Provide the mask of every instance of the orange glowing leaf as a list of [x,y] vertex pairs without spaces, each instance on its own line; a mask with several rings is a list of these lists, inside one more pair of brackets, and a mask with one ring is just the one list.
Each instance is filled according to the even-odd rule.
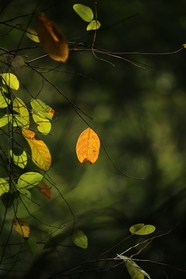
[[92,164],[98,159],[100,146],[100,140],[98,136],[91,128],[88,128],[82,132],[79,137],[76,146],[76,153],[79,161],[83,164],[87,162],[87,161],[91,164]]
[[30,228],[28,223],[26,219],[22,218],[15,218],[13,222],[14,229],[20,234],[24,237],[22,238],[28,238],[30,233]]
[[46,171],[50,168],[51,162],[52,160],[50,152],[48,148],[44,142],[38,138],[34,132],[30,130],[24,129],[23,128],[22,133],[23,137],[25,138],[29,145],[31,150],[31,157],[33,162],[41,169],[42,169]]
[[69,52],[68,45],[66,39],[64,35],[58,26],[44,15],[45,14],[39,13],[37,13],[36,22],[36,30],[42,47],[47,54],[53,59],[57,61],[66,62]]
[[45,197],[49,199],[51,199],[52,195],[52,192],[48,185],[47,185],[43,182],[42,181],[38,183],[37,187],[41,194]]

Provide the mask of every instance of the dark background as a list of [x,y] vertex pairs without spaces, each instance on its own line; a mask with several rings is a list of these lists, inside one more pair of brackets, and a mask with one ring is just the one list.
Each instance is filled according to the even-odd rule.
[[[184,49],[178,53],[161,55],[127,54],[127,52],[152,53],[164,53],[173,52],[181,48],[186,41],[186,1],[97,1],[98,18],[102,25],[96,36],[95,48],[104,49],[105,53],[96,53],[97,59],[90,50],[95,32],[86,32],[87,24],[73,10],[74,1],[54,1],[50,3],[43,1],[18,1],[1,2],[0,7],[6,6],[1,13],[0,21],[1,47],[20,55],[27,55],[26,61],[30,61],[45,52],[14,26],[22,23],[34,27],[35,21],[33,14],[35,10],[43,12],[63,30],[69,43],[70,53],[67,63],[61,65],[48,57],[29,63],[33,68],[42,72],[49,82],[44,81],[37,71],[30,67],[18,68],[15,73],[22,83],[19,90],[15,94],[26,102],[36,96],[52,107],[57,112],[51,135],[40,137],[47,143],[53,158],[52,166],[46,176],[48,183],[52,186],[53,198],[49,201],[39,195],[36,188],[32,192],[34,202],[30,206],[28,211],[20,207],[18,214],[27,219],[31,225],[31,235],[38,244],[38,256],[32,267],[33,257],[21,247],[22,239],[16,232],[12,231],[1,268],[11,272],[2,273],[3,278],[20,278],[25,274],[26,278],[130,278],[123,264],[118,266],[116,261],[99,261],[98,257],[103,259],[112,258],[148,237],[133,236],[114,248],[115,245],[130,235],[129,226],[138,223],[152,224],[157,227],[153,236],[165,235],[154,239],[136,258],[155,262],[139,262],[140,266],[153,278],[184,278],[186,266],[185,254],[186,250],[186,228],[185,224],[186,206],[185,176],[186,160],[186,101],[185,62],[186,54]],[[81,165],[76,158],[75,147],[78,136],[87,126],[85,119],[100,135],[103,144],[98,161],[93,165]],[[85,250],[75,247],[69,237],[63,237],[61,229],[52,228],[65,225],[64,232],[69,232],[73,227],[73,217],[71,210],[76,217],[75,227],[82,229],[89,239],[89,247]],[[47,250],[42,254],[43,244],[56,235],[60,235],[57,246]],[[14,212],[9,210],[6,216],[6,222],[2,224],[5,236],[9,229]],[[83,114],[79,117],[62,93],[93,119],[91,120]],[[119,58],[107,55],[106,50],[114,52],[126,52]],[[144,180],[127,178],[115,168],[114,163],[125,173]],[[1,60],[1,72],[7,72],[7,66],[3,63],[5,59],[4,55]],[[144,245],[126,253],[127,257],[137,253]],[[85,1],[80,2],[95,9],[95,1]],[[35,166],[30,162],[25,171],[33,170]],[[4,209],[1,204],[1,217],[3,221]],[[52,83],[62,92],[58,93]],[[95,260],[93,264],[82,263]],[[4,24],[9,18],[14,20]],[[103,148],[108,152],[111,162]],[[138,65],[131,64],[127,59]],[[64,199],[59,194],[60,190]]]

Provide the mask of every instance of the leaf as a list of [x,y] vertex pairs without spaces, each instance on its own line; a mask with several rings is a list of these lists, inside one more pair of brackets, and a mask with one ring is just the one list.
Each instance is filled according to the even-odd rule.
[[33,131],[24,129],[23,128],[22,133],[23,137],[25,138],[29,145],[31,150],[31,156],[32,160],[39,168],[44,170],[47,171],[50,167],[52,159],[51,156],[50,152],[48,148],[44,142],[37,137]]
[[65,233],[61,233],[49,239],[44,246],[43,250],[44,249],[47,249],[56,247],[57,246],[63,241],[65,240],[68,235]]
[[18,56],[14,56],[10,62],[11,64],[11,68],[12,66],[14,70],[24,68],[22,67],[26,66],[25,60],[24,60],[23,56],[17,55]]
[[96,30],[100,28],[101,27],[101,23],[97,20],[92,20],[88,25],[86,29],[87,31]]
[[85,163],[88,161],[91,165],[92,164],[98,159],[100,146],[100,140],[98,136],[91,128],[88,128],[82,132],[79,137],[76,146],[76,153],[79,161],[84,164]]
[[45,197],[49,199],[51,199],[52,195],[52,192],[48,185],[47,185],[43,182],[42,181],[38,183],[37,187],[41,194]]
[[23,204],[26,208],[28,207],[31,200],[31,195],[30,191],[27,191],[29,190],[22,188],[24,189],[19,189],[18,192],[19,193],[17,199],[18,203],[19,203]]
[[73,8],[75,11],[84,21],[89,22],[94,18],[94,14],[92,10],[92,9],[87,6],[80,4],[75,4],[74,3]]
[[22,24],[18,24],[18,26],[21,30],[25,31],[25,35],[31,39],[33,41],[39,43],[40,41],[37,33],[35,29],[28,27],[27,26],[27,25]]
[[15,75],[11,73],[3,73],[5,74],[1,74],[2,78],[2,80],[3,84],[4,84],[11,88],[11,89],[18,90],[19,88],[19,81]]
[[147,235],[153,233],[155,230],[156,229],[155,226],[151,225],[144,225],[143,223],[139,224],[141,223],[134,225],[129,228],[129,230],[132,234],[139,235]]
[[35,172],[27,172],[23,174],[19,177],[17,184],[17,189],[19,190],[23,188],[25,189],[29,189],[34,187],[34,186],[38,185],[39,182],[43,179],[43,175],[39,174],[41,173]]
[[23,218],[15,218],[13,222],[13,226],[16,231],[24,237],[22,238],[28,238],[30,233],[30,228],[27,220]]
[[0,108],[6,108],[11,102],[11,100],[5,96],[8,94],[6,94],[6,90],[2,87],[0,87]]
[[37,245],[35,241],[36,240],[34,240],[31,238],[26,238],[25,241],[25,246],[28,252],[29,251],[34,257],[36,255],[37,249]]
[[186,44],[182,44],[183,47],[186,48]]
[[33,114],[37,114],[38,116],[52,120],[53,117],[55,112],[51,107],[47,105],[42,101],[39,99],[32,99],[30,103],[33,109],[32,112]]
[[57,61],[66,62],[67,59],[69,54],[69,51],[65,36],[57,25],[49,19],[43,14],[41,13],[37,13],[36,22],[36,30],[42,47],[47,54],[53,59]]
[[9,121],[12,120],[12,115],[10,114],[7,114],[3,115],[0,119],[0,127],[2,127],[8,124]]
[[34,121],[37,125],[37,127],[38,131],[45,135],[47,135],[51,130],[52,126],[49,120],[43,117],[39,116],[36,114],[32,114],[33,119]]
[[86,235],[80,230],[74,230],[72,234],[72,240],[76,246],[77,246],[81,248],[86,249],[88,246],[88,239]]
[[0,196],[3,194],[8,192],[9,190],[9,184],[5,179],[1,178],[0,179]]
[[21,126],[21,127],[26,129],[27,128],[29,127],[29,113],[27,108],[25,104],[20,98],[16,97],[13,102],[13,110],[17,112],[18,113],[20,114],[18,115],[15,114],[14,117],[15,117],[14,121],[16,121],[17,126]]
[[[24,169],[27,164],[27,153],[23,150],[22,150],[19,148],[14,148],[14,152],[13,150],[10,150],[10,156],[12,157],[14,164],[23,169]],[[19,154],[16,154],[17,153]]]
[[1,199],[5,208],[10,208],[12,205],[14,201],[16,196],[16,192],[11,193],[9,192],[2,194]]

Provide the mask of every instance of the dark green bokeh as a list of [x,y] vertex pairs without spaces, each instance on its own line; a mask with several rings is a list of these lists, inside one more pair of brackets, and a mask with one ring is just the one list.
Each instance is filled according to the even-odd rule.
[[[47,57],[32,63],[33,67],[42,67],[39,71],[54,68],[56,69],[42,74],[79,108],[93,118],[93,121],[81,113],[83,119],[79,117],[69,102],[56,89],[30,68],[17,69],[16,73],[22,84],[16,95],[26,102],[37,96],[56,111],[57,118],[53,125],[52,132],[53,136],[40,136],[49,146],[53,159],[52,167],[48,173],[48,179],[52,181],[53,198],[49,201],[40,196],[37,188],[32,191],[34,202],[30,204],[29,212],[25,212],[24,207],[19,210],[19,217],[27,218],[31,225],[31,235],[37,242],[44,243],[52,236],[63,233],[53,227],[66,226],[64,231],[72,228],[73,220],[70,208],[76,218],[76,227],[82,229],[89,239],[89,248],[85,250],[75,247],[66,235],[58,238],[68,247],[59,246],[43,255],[31,269],[25,278],[48,278],[52,275],[61,271],[59,278],[114,278],[129,277],[123,265],[111,269],[115,262],[97,262],[93,265],[83,265],[78,269],[71,270],[67,277],[62,277],[64,270],[84,261],[95,259],[129,235],[129,227],[136,223],[153,224],[158,229],[155,233],[159,235],[173,229],[170,233],[153,241],[137,258],[166,263],[171,266],[166,266],[144,262],[137,263],[154,278],[178,278],[186,274],[169,267],[184,269],[186,265],[184,254],[186,242],[185,210],[186,194],[185,190],[186,144],[186,117],[185,50],[173,55],[124,55],[123,57],[138,64],[141,68],[133,65],[125,60],[101,54],[96,58],[91,51],[73,50],[75,43],[83,43],[84,47],[90,50],[94,33],[87,34],[85,22],[73,11],[72,7],[75,1],[56,1],[56,5],[50,7],[53,3],[47,4],[40,0],[37,11],[45,10],[46,15],[58,24],[64,32],[69,42],[70,54],[67,63],[55,68],[59,64]],[[98,18],[103,27],[97,33],[95,47],[117,52],[168,52],[178,50],[186,40],[185,1],[174,2],[164,1],[101,1],[97,3]],[[78,136],[87,126],[83,118],[100,134],[104,146],[115,164],[128,175],[145,179],[144,180],[128,179],[115,168],[102,147],[98,161],[93,165],[81,165],[76,158],[75,147]],[[18,30],[14,29],[5,36],[1,37],[1,46],[11,51],[18,49],[28,48],[17,52],[18,55],[27,55],[29,61],[43,54],[42,48],[32,48],[37,44],[31,41]],[[1,22],[14,17],[19,18],[8,23],[14,26],[19,23],[34,25],[34,20],[31,15],[21,18],[19,16],[33,13],[37,1],[24,2],[26,1],[9,1],[1,16]],[[32,257],[22,252],[17,261],[15,256],[10,264],[2,267],[10,270],[13,261],[17,263],[11,270],[22,270],[14,274],[18,279],[32,264]],[[146,238],[133,236],[101,258],[113,257]],[[13,231],[9,243],[19,243],[22,239]],[[9,228],[13,212],[8,211],[7,219],[8,225],[4,224],[6,232]],[[19,251],[20,244],[9,250],[9,257]],[[94,1],[84,1],[80,2],[94,9]],[[10,28],[0,24],[1,34],[5,34]],[[137,248],[127,254],[129,256],[137,252]],[[1,72],[5,72],[7,68],[2,64]],[[34,215],[41,222],[37,222],[30,214]],[[27,171],[36,167],[30,164]],[[90,269],[106,271],[97,273]],[[62,198],[57,189],[61,192],[66,202]],[[87,269],[83,273],[75,271]],[[40,277],[39,272],[46,274]],[[7,277],[12,278],[12,272]],[[2,211],[4,216],[4,210],[1,204]],[[48,223],[51,227],[43,225]]]

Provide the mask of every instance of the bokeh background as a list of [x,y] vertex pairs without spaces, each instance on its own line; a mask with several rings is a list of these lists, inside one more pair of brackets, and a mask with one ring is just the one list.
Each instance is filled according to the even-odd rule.
[[[106,53],[92,53],[91,48],[95,32],[86,32],[86,23],[74,11],[72,7],[77,1],[24,1],[18,0],[1,3],[0,25],[1,43],[0,47],[23,56],[30,66],[14,70],[21,83],[19,91],[14,93],[28,103],[31,97],[41,99],[53,108],[56,112],[51,134],[47,136],[39,135],[47,144],[51,152],[53,160],[52,166],[45,176],[46,181],[52,188],[52,199],[48,200],[40,195],[37,189],[32,190],[32,202],[28,210],[20,206],[18,214],[29,221],[31,228],[31,235],[38,243],[38,257],[34,260],[24,248],[21,236],[11,229],[11,222],[14,212],[11,208],[7,213],[1,203],[2,237],[2,278],[58,278],[130,278],[124,265],[114,261],[99,261],[98,257],[103,259],[112,258],[148,237],[134,236],[125,240],[130,235],[129,230],[130,226],[137,223],[153,224],[157,228],[153,236],[169,233],[153,240],[136,258],[155,262],[140,262],[139,265],[150,274],[151,278],[184,278],[186,266],[185,254],[186,250],[186,189],[185,185],[186,181],[186,96],[185,65],[186,53],[184,49],[176,54],[166,54],[179,50],[186,41],[186,1],[177,1],[98,1],[96,6],[98,18],[102,25],[96,36],[95,49],[104,49]],[[31,27],[35,27],[35,20],[33,15],[35,11],[42,11],[62,29],[69,43],[70,55],[66,64],[60,64],[47,57],[32,61],[44,53],[40,46],[30,40],[19,29],[13,28],[18,24],[27,24]],[[103,144],[98,161],[92,165],[82,165],[78,162],[75,151],[76,142],[79,135],[87,126],[87,122],[95,129],[100,136]],[[89,239],[89,247],[85,250],[76,247],[63,232],[70,232],[74,225],[74,215],[76,228],[82,229]],[[54,245],[42,253],[43,245],[51,238],[58,235]],[[7,71],[8,67],[4,62],[10,58],[1,55],[1,72]],[[107,51],[126,52],[118,58],[107,55]],[[85,113],[77,114],[67,98]],[[94,1],[85,1],[80,2],[96,10]],[[128,175],[145,179],[141,180],[125,177],[114,165]],[[137,253],[143,245],[128,252],[127,256]],[[30,161],[25,171],[37,169]],[[81,264],[95,259],[93,264]],[[6,234],[11,230],[11,234],[7,241]],[[48,81],[44,80],[39,72],[43,74]],[[121,240],[125,241],[114,248]],[[157,53],[149,55],[139,53]]]

